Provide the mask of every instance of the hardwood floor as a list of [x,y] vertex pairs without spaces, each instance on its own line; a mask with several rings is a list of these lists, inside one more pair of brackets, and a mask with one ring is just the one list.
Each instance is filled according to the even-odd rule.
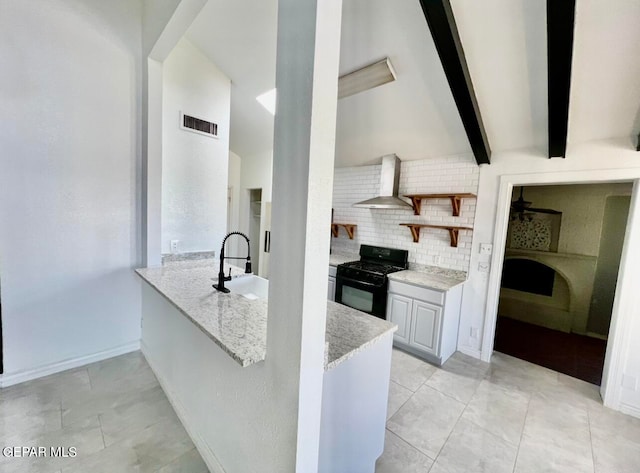
[[562,332],[518,321],[505,317],[498,317],[494,349],[499,352],[507,354],[554,370],[596,385],[600,385],[604,363],[606,341],[590,337]]

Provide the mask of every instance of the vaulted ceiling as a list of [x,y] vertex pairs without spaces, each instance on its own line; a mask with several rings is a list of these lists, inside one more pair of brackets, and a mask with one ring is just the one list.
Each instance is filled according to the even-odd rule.
[[[375,163],[383,154],[396,153],[403,161],[471,152],[468,140],[418,0],[344,0],[340,74],[388,56],[397,72],[398,81],[340,100],[338,104],[336,167]],[[543,157],[547,151],[547,63],[546,0],[450,0],[490,146],[494,152],[521,148],[534,149]],[[576,7],[568,138],[569,144],[599,139],[627,137],[631,146],[640,128],[640,0],[576,0]],[[275,86],[275,71],[277,0],[210,0],[187,34],[188,39],[208,56],[232,81],[231,124],[231,149],[242,157],[257,154],[272,148],[273,118],[254,98]]]

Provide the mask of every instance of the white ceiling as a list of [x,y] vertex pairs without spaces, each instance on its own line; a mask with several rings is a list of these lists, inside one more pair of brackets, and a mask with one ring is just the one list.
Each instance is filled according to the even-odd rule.
[[[470,148],[418,0],[344,0],[340,74],[389,56],[397,73],[398,81],[338,101],[336,167],[376,163],[383,154],[396,153],[403,161],[471,152]],[[546,0],[451,0],[488,138],[493,151],[535,147],[544,155],[547,145]],[[637,136],[640,126],[640,0],[577,0],[576,24],[569,126],[569,141],[573,143],[605,138]],[[254,98],[275,86],[275,67],[277,0],[210,0],[187,34],[188,39],[205,53],[232,81],[231,120],[231,149],[241,156],[255,155],[272,147],[273,118]]]
[[240,156],[251,156],[272,148],[273,132],[273,116],[257,102],[256,97],[275,87],[275,74],[277,7],[277,0],[209,0],[186,34],[189,40],[212,60],[232,80],[231,101],[230,149]]
[[484,0],[480,2],[469,0],[452,0],[452,6],[489,142],[492,150],[501,150],[536,147],[546,151],[547,143],[546,0]]
[[637,137],[640,130],[640,0],[577,0],[577,6],[569,122],[569,142],[579,142],[616,137]]

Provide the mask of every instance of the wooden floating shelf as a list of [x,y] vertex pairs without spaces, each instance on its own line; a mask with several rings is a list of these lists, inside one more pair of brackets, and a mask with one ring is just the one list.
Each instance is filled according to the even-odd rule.
[[450,241],[451,247],[458,247],[458,238],[460,230],[473,230],[472,228],[468,227],[446,226],[440,225],[405,223],[399,225],[408,227],[411,231],[413,238],[413,242],[419,242],[420,236],[420,228],[426,228],[445,229],[449,231]]
[[414,215],[420,215],[422,199],[440,199],[449,198],[452,206],[452,216],[460,216],[460,206],[463,198],[476,198],[476,194],[466,193],[449,193],[445,194],[415,194],[403,195],[410,199],[414,210]]
[[339,227],[343,227],[346,231],[349,238],[349,239],[353,239],[354,237],[355,230],[358,226],[355,224],[331,223],[331,230],[333,237],[338,237]]

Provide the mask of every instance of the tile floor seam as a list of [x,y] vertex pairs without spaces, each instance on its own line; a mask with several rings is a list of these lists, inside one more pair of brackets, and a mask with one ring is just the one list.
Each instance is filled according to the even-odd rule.
[[[447,397],[448,398],[458,402],[465,405],[465,410],[469,402],[466,403],[460,400],[445,392],[441,391],[435,387],[434,387],[430,385],[425,385],[428,387]],[[474,390],[474,394],[475,396],[475,392]],[[421,388],[423,387],[422,385]]]
[[100,427],[103,444],[103,449],[105,449],[107,448],[105,440],[103,427],[102,422],[102,414],[98,414],[98,419]]
[[594,473],[596,471],[595,450],[594,452],[593,438],[591,426],[591,414],[588,408],[586,410],[589,429],[590,444],[591,450],[593,468]]
[[93,389],[93,384],[91,379],[91,375],[88,368],[85,368],[86,373],[87,371],[88,382],[89,380],[90,391],[94,390]]
[[[450,432],[449,432],[445,441],[441,446],[437,453],[436,458],[433,459],[434,462],[432,466],[436,464],[438,458],[443,450],[445,446],[449,441],[453,432],[460,421],[464,412],[465,412],[468,406],[468,403],[466,403],[464,408],[460,413],[457,418],[455,423],[453,425]],[[457,400],[455,400],[458,402],[463,403]]]
[[[437,370],[442,368],[441,366],[437,366],[429,364],[429,366],[435,366],[437,369],[432,372],[430,373],[428,377],[426,377],[424,381],[414,390],[409,387],[404,385],[399,382],[391,380],[389,381],[392,381],[409,390],[414,394],[428,382],[431,378],[437,371]],[[409,356],[411,356],[415,358],[414,354]]]
[[437,371],[437,370],[442,368],[442,366],[436,366],[437,369],[430,373],[430,374],[418,388],[417,390],[416,388],[416,392],[430,380]]
[[405,439],[403,438],[397,433],[385,427],[385,431],[387,431],[391,434],[395,436],[408,446],[414,450],[425,456],[431,460],[435,462],[435,460],[418,448],[413,445]]
[[[505,439],[494,433],[490,431],[485,427],[479,424],[473,420],[471,419],[466,419],[467,422],[469,422],[481,430],[485,433],[498,440],[506,443],[517,448],[519,448],[520,441],[516,444],[509,440]],[[463,413],[464,415],[464,410]]]
[[401,433],[396,432],[385,427],[385,430],[387,430],[396,436],[412,448],[416,450],[420,453],[424,455],[428,458],[434,462],[435,462],[434,458],[433,458],[428,454],[421,449],[417,447],[412,444],[406,439],[399,434]]
[[520,448],[521,446],[527,419],[529,412],[531,400],[531,395],[529,395],[529,398],[527,403],[527,407],[522,427],[522,430],[520,435],[520,439],[518,443],[517,448],[515,459],[512,472],[515,473],[518,460],[520,452]]
[[[405,404],[414,396],[415,392],[412,392],[410,396],[400,405],[390,417],[386,419],[385,424],[385,430],[386,428],[386,424],[396,413],[400,411]],[[403,386],[398,383],[394,383],[401,386]],[[389,382],[393,382],[395,381],[391,381]]]
[[394,382],[400,386],[410,391],[411,391],[412,394],[416,394],[415,393],[419,387],[414,391],[414,390],[407,386],[397,381],[389,380],[393,382]]

